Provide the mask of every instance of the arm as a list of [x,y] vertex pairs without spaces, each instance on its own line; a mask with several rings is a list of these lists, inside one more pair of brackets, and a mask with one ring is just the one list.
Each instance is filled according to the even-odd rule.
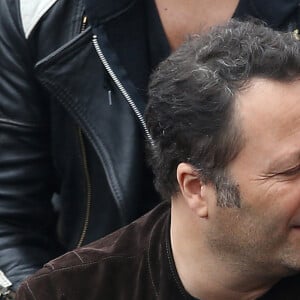
[[32,69],[31,52],[27,46],[19,16],[18,1],[14,0],[0,0],[0,7],[0,268],[16,286],[26,277],[32,273],[55,255],[58,247],[56,240],[56,220],[51,203],[54,186],[54,177],[50,154],[50,140],[47,103],[34,79]]

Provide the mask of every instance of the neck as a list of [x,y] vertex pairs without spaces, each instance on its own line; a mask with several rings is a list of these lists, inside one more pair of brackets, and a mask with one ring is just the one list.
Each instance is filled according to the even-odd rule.
[[239,1],[237,0],[222,0],[224,1],[214,0],[155,0],[162,23],[170,45],[173,50],[177,48],[187,37],[189,35],[207,30],[209,27],[223,23],[230,19],[234,13]]
[[[195,243],[195,236],[200,237],[198,227],[199,221],[196,215],[193,223],[193,216],[188,213],[186,214],[184,204],[176,203],[172,203],[171,218],[171,244],[176,268],[183,285],[188,292],[193,296],[200,299],[225,300],[249,300],[256,299],[266,293],[279,279],[267,277],[263,272],[258,270],[250,264],[248,265],[244,262],[239,263],[236,259],[215,255],[204,243]],[[175,204],[181,206],[173,209]]]

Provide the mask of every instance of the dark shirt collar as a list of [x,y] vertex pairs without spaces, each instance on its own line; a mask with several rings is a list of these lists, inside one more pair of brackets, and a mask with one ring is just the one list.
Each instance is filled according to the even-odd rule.
[[[161,212],[159,219],[152,228],[147,255],[147,262],[150,275],[157,299],[162,300],[168,299],[177,300],[201,300],[191,296],[184,288],[177,271],[175,264],[171,247],[170,236],[170,207],[168,203],[163,203],[158,207]],[[279,282],[270,290],[258,299],[263,300],[274,300],[299,299],[300,291],[300,284],[299,286],[300,274],[292,277],[287,277]]]
[[251,16],[262,20],[275,29],[279,29],[282,25],[286,23],[289,18],[295,13],[299,6],[299,0],[263,0],[265,1],[259,0],[240,0],[240,1],[234,15],[237,18],[242,19],[248,16]]
[[160,206],[164,213],[162,213],[160,219],[155,224],[151,231],[147,256],[148,260],[149,271],[157,299],[188,300],[198,300],[190,295],[184,288],[177,272],[172,252],[170,238],[170,207],[168,203],[165,203]]
[[135,0],[84,0],[85,11],[89,19],[89,22],[92,26],[96,26],[104,23],[118,16],[123,13],[132,5],[137,1]]
[[158,64],[169,56],[171,52],[171,49],[166,36],[156,5],[154,0],[146,0],[147,23],[148,45],[149,52],[150,72],[154,71],[153,70]]

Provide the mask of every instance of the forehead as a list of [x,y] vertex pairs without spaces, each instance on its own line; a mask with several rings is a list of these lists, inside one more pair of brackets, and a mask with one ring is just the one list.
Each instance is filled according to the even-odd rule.
[[247,89],[239,93],[237,97],[237,109],[238,121],[240,124],[246,141],[245,146],[245,150],[252,150],[253,154],[259,158],[259,153],[267,155],[267,158],[262,158],[266,161],[278,158],[289,153],[300,152],[300,80],[287,83],[264,79],[253,79]]

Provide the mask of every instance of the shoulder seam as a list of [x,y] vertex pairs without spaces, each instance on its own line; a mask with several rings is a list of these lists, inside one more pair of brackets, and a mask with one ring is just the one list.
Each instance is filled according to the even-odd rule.
[[31,32],[32,32],[36,25],[42,17],[58,0],[20,0],[20,11],[22,24],[26,39],[28,38]]
[[34,300],[36,300],[36,298],[33,292],[28,283],[28,281],[26,281],[26,286],[28,290],[32,296]]

